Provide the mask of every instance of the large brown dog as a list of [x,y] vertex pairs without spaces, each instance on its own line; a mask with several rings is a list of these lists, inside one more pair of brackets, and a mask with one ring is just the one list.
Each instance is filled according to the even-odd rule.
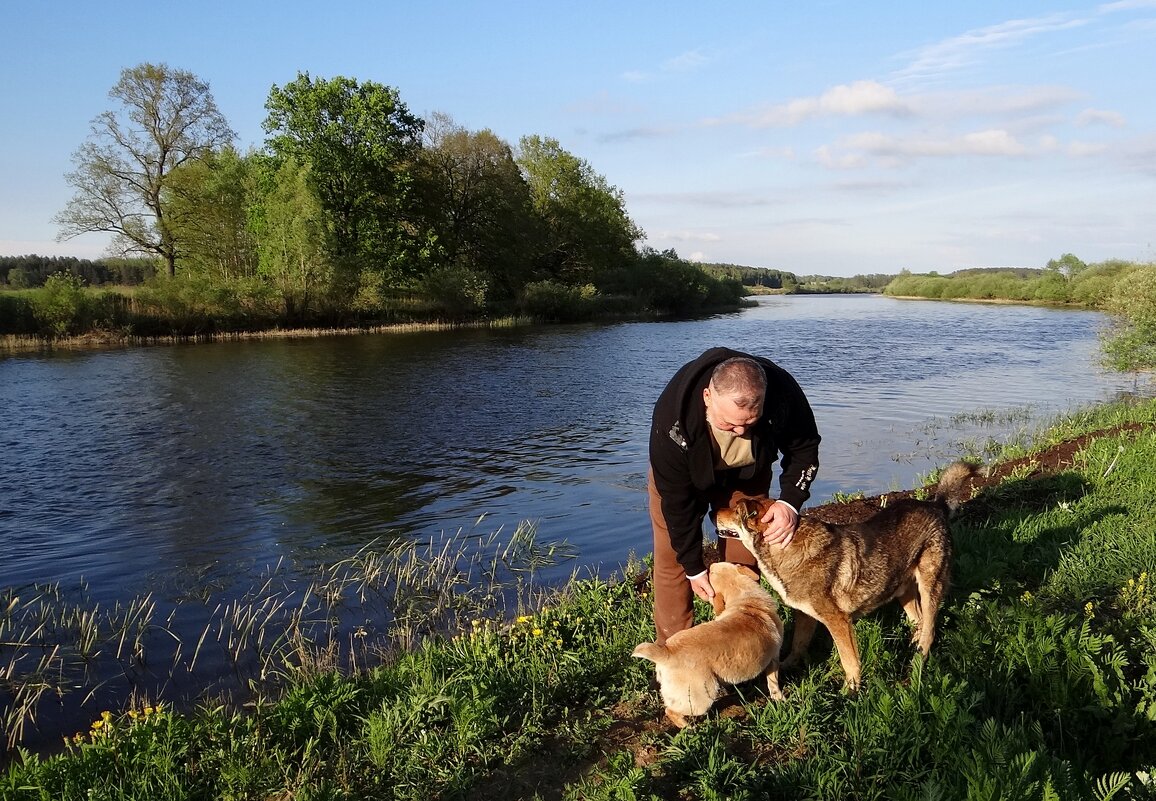
[[689,724],[688,717],[704,715],[723,693],[722,684],[738,684],[765,674],[770,696],[778,701],[782,696],[778,680],[779,658],[784,628],[774,598],[760,585],[757,575],[749,568],[718,561],[710,566],[710,580],[716,594],[712,603],[716,618],[672,635],[664,645],[648,642],[638,645],[631,655],[654,661],[668,720],[681,728]]
[[791,543],[786,548],[764,542],[761,518],[772,501],[765,497],[743,499],[716,514],[716,526],[721,536],[737,536],[758,561],[763,574],[787,606],[797,611],[787,667],[800,659],[813,634],[816,620],[823,623],[832,635],[849,688],[857,689],[860,679],[860,658],[852,621],[897,598],[914,625],[912,641],[925,656],[929,652],[935,633],[935,617],[951,580],[951,542],[947,515],[968,498],[971,480],[979,468],[964,462],[955,462],[942,473],[933,501],[900,499],[862,522],[838,525],[803,516]]

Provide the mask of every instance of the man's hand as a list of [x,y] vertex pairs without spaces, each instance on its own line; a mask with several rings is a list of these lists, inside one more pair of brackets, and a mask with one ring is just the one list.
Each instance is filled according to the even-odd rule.
[[790,505],[781,501],[775,501],[760,520],[766,527],[763,534],[764,541],[785,548],[790,544],[798,524],[798,515]]
[[694,577],[688,577],[692,590],[698,597],[707,602],[711,602],[715,594],[715,592],[709,580],[709,571],[705,571]]

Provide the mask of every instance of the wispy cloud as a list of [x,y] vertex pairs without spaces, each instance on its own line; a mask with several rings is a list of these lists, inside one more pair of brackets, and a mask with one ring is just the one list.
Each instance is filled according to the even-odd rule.
[[670,135],[675,132],[674,128],[646,126],[632,128],[604,133],[597,136],[597,141],[604,144],[660,139]]
[[1111,111],[1092,109],[1086,109],[1079,114],[1076,118],[1076,124],[1081,126],[1104,125],[1117,128],[1121,128],[1126,126],[1126,119],[1121,113]]
[[663,63],[661,69],[666,72],[684,72],[697,69],[710,62],[710,60],[701,50],[697,49],[685,52]]
[[659,193],[629,193],[630,202],[661,204],[686,205],[702,207],[727,209],[761,207],[781,204],[783,200],[774,200],[765,196],[746,193],[719,191],[721,192],[681,192]]
[[679,73],[685,73],[700,69],[711,62],[712,58],[700,49],[694,49],[682,53],[664,61],[654,70],[630,70],[622,73],[620,77],[628,83],[645,83],[655,80],[662,74]]
[[1010,20],[999,24],[971,30],[960,35],[929,45],[914,52],[908,65],[894,74],[895,81],[925,80],[972,66],[993,50],[1012,47],[1037,36],[1087,25],[1088,20],[1067,14],[1058,13],[1034,18]]

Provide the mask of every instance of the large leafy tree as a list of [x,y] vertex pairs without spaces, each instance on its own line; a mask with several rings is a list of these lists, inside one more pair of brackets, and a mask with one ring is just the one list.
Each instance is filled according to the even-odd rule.
[[493,298],[511,299],[520,291],[529,274],[538,227],[529,189],[507,143],[489,130],[472,132],[455,123],[446,114],[434,113],[427,122],[419,172],[421,204],[428,229],[434,234],[438,256],[444,267],[483,277]]
[[75,169],[65,177],[77,193],[55,220],[61,227],[58,239],[65,240],[83,233],[114,233],[113,248],[123,253],[137,252],[162,258],[169,275],[174,275],[182,244],[169,223],[167,191],[174,171],[190,161],[202,158],[236,138],[214,101],[207,83],[188,71],[171,68],[164,64],[145,63],[123,70],[119,80],[108,94],[118,105],[93,119],[90,137],[73,155]]
[[422,120],[410,113],[395,89],[373,82],[360,83],[345,76],[322,80],[301,72],[292,83],[271,89],[266,105],[267,145],[276,161],[292,160],[308,171],[308,177],[326,219],[327,247],[334,263],[353,290],[366,264],[395,275],[404,274],[412,265],[411,257],[420,235],[411,221],[412,168],[421,146]]
[[601,283],[607,276],[633,262],[636,257],[635,243],[642,238],[642,232],[627,214],[622,192],[610,184],[585,161],[562,148],[557,139],[532,135],[520,139],[518,161],[529,185],[534,205],[548,231],[546,243],[539,256],[541,267],[552,277],[569,284]]

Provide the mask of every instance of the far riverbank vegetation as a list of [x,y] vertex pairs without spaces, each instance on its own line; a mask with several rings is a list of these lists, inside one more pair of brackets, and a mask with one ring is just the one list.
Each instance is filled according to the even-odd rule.
[[1152,265],[1112,262],[1089,267],[1069,253],[1040,269],[969,271],[940,275],[800,276],[786,270],[695,262],[644,246],[645,234],[628,215],[623,192],[553,137],[529,133],[512,145],[488,129],[469,130],[442,112],[416,117],[392,86],[345,77],[323,78],[304,73],[268,92],[263,145],[241,153],[207,83],[186,70],[147,62],[125,69],[109,93],[111,107],[93,119],[89,136],[73,154],[74,170],[65,177],[75,194],[56,217],[61,241],[92,232],[113,236],[109,258],[94,260],[30,255],[0,258],[0,345],[31,348],[70,340],[115,342],[365,330],[422,325],[447,326],[690,316],[742,307],[745,296],[768,293],[885,292],[892,295],[1076,304],[1111,312],[1133,328],[1124,338],[1122,365],[1142,362],[1130,340],[1147,336],[1149,322],[1131,317],[1136,302],[1156,307]]
[[[324,574],[316,588],[296,599],[270,591],[227,609],[176,661],[185,665],[214,651],[255,655],[253,693],[244,704],[209,696],[182,710],[143,692],[101,708],[87,702],[88,717],[46,749],[17,744],[41,722],[32,715],[57,703],[54,690],[27,709],[12,709],[13,694],[61,681],[65,699],[85,695],[83,667],[96,658],[120,659],[134,671],[146,662],[138,643],[163,632],[162,620],[141,629],[149,601],[116,610],[125,624],[117,630],[110,615],[93,613],[87,626],[66,621],[85,617],[83,609],[54,610],[52,599],[9,595],[1,607],[6,737],[17,742],[0,774],[0,798],[13,801],[90,799],[606,799],[892,798],[897,799],[1140,799],[1156,797],[1156,506],[1156,401],[1131,399],[1083,410],[1000,452],[991,462],[998,475],[954,518],[955,574],[929,659],[911,653],[909,624],[898,608],[884,608],[855,624],[864,664],[864,687],[849,695],[830,638],[819,634],[803,667],[783,675],[784,701],[771,701],[757,682],[740,686],[710,714],[682,731],[665,723],[651,663],[629,656],[635,644],[653,638],[647,564],[633,561],[611,578],[581,576],[502,608],[487,581],[453,582],[454,550],[376,552],[372,547]],[[380,594],[387,606],[405,598],[391,644],[363,628],[343,633],[332,605],[340,596],[356,606]],[[500,548],[473,563],[477,579],[518,560]],[[517,548],[523,563],[547,556],[549,549],[528,537]],[[81,683],[41,666],[55,651]]]

